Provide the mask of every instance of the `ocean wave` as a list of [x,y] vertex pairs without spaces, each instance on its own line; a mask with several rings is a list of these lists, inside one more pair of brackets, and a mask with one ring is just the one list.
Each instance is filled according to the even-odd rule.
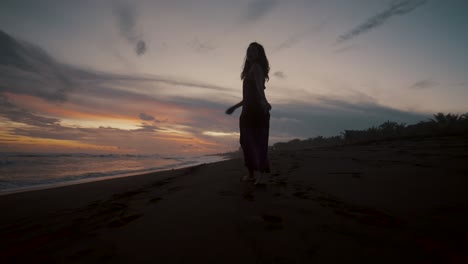
[[223,156],[194,156],[190,157],[172,156],[164,156],[153,154],[108,154],[68,153],[6,153],[4,152],[0,154],[0,194],[13,190],[41,187],[41,185],[53,185],[58,186],[64,184],[75,184],[74,182],[99,180],[103,179],[136,175],[151,172],[179,168],[193,165],[218,161],[225,159]]
[[178,159],[182,159],[185,157],[171,156],[165,156],[158,154],[126,154],[106,153],[102,154],[80,153],[34,153],[12,152],[0,152],[0,158],[17,157],[30,158],[53,157],[78,157],[101,158],[154,158],[173,159],[177,160]]
[[175,169],[188,166],[202,163],[201,161],[193,160],[187,160],[185,161],[176,163],[163,166],[143,168],[144,169],[128,170],[118,170],[103,172],[95,172],[78,174],[65,176],[58,178],[32,179],[16,180],[17,179],[0,180],[0,192],[4,191],[8,191],[16,189],[21,189],[27,187],[32,187],[44,185],[50,185],[66,183],[73,182],[78,182],[84,180],[94,179],[98,180],[102,178],[108,178],[121,176],[128,175],[128,176],[140,174],[171,169]]

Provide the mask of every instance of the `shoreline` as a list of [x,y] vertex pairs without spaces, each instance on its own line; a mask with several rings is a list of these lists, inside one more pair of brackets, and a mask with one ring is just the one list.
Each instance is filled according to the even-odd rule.
[[200,161],[187,164],[182,163],[173,167],[157,169],[144,172],[132,172],[115,175],[106,176],[89,178],[74,180],[64,181],[53,183],[38,184],[29,186],[19,187],[2,190],[0,190],[0,197],[7,195],[32,191],[44,190],[63,187],[65,186],[76,185],[94,182],[103,181],[121,178],[143,176],[149,174],[153,174],[159,172],[175,170],[197,166],[201,164],[208,164],[223,161],[231,159],[227,156],[213,155],[209,155],[221,158],[221,160],[209,162],[204,162]]

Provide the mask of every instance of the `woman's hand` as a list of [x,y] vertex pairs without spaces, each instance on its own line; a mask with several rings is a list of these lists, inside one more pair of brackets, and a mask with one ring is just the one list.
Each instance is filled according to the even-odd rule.
[[243,101],[240,101],[239,103],[233,106],[232,106],[225,111],[226,114],[231,115],[235,110],[243,105]]
[[234,106],[232,106],[226,110],[225,113],[229,115],[230,115],[235,111],[236,107]]

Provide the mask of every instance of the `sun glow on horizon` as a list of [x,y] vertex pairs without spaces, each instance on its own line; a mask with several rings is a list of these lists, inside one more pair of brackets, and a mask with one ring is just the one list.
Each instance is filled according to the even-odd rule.
[[204,131],[202,134],[204,135],[216,137],[236,137],[240,136],[240,133],[236,132],[224,132],[208,131]]
[[132,130],[139,129],[141,125],[141,122],[137,122],[129,120],[117,119],[111,119],[89,120],[80,119],[66,118],[62,118],[60,121],[60,125],[69,127],[80,128],[99,128],[103,127],[108,128],[113,128],[125,130]]

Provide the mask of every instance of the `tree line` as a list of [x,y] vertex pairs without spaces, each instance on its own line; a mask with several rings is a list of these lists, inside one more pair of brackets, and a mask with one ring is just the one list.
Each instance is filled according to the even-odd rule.
[[288,142],[279,142],[270,147],[274,150],[281,150],[303,148],[318,146],[325,146],[374,141],[381,140],[416,137],[439,136],[468,135],[468,113],[462,114],[451,114],[438,113],[428,120],[421,121],[415,124],[407,125],[404,123],[399,123],[388,120],[380,125],[371,127],[363,130],[344,130],[340,135],[328,137],[319,136],[302,140],[298,139],[294,139]]

